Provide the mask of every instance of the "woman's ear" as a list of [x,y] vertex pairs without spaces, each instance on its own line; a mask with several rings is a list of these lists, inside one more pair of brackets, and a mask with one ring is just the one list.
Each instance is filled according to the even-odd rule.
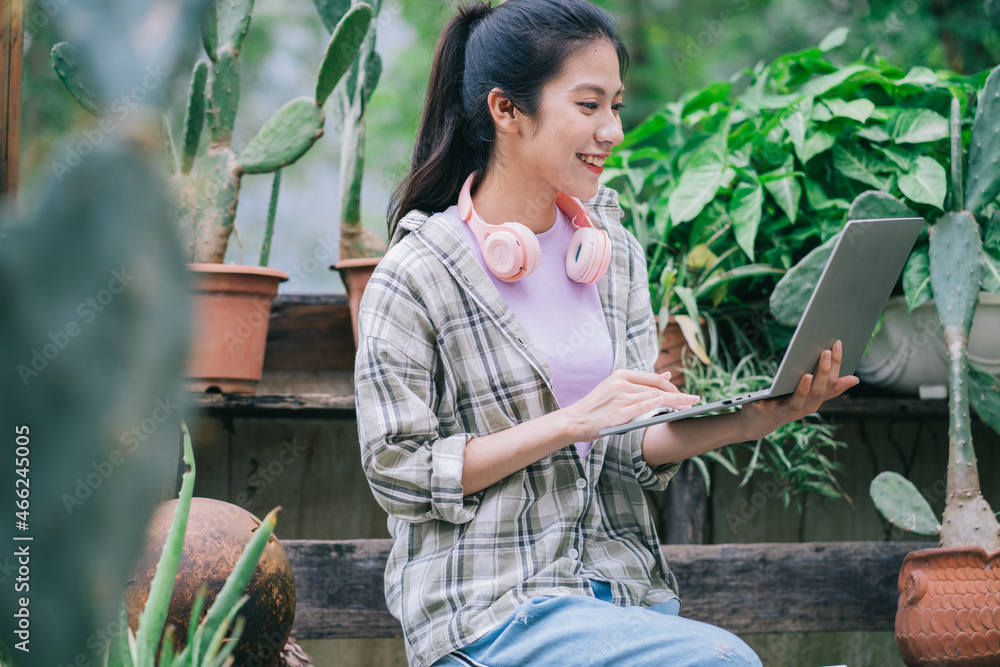
[[490,112],[498,132],[513,133],[518,132],[526,117],[517,109],[501,88],[495,86],[488,95],[487,101]]

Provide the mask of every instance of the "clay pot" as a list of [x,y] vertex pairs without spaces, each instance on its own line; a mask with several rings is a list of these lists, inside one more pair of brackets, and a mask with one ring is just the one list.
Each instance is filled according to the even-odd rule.
[[912,552],[905,557],[898,580],[900,596],[895,625],[895,636],[900,653],[908,666],[963,667],[1000,667],[1000,550],[988,555],[981,547],[950,547],[925,549]]
[[194,305],[195,327],[185,373],[188,391],[202,392],[211,390],[229,393],[253,393],[255,385],[261,378],[272,302],[276,295],[279,283],[288,280],[288,275],[282,271],[265,267],[217,264],[188,264],[194,283],[192,288]]
[[683,388],[685,384],[685,377],[683,373],[684,363],[684,357],[689,351],[682,330],[673,317],[670,317],[665,328],[661,328],[658,316],[654,317],[659,331],[662,335],[661,340],[661,347],[656,361],[654,365],[654,372],[659,373],[666,371],[671,371],[670,382],[679,388]]
[[349,259],[341,260],[332,267],[338,271],[347,290],[354,337],[355,349],[357,349],[358,339],[358,316],[361,298],[368,282],[374,271],[381,257],[371,257],[369,258]]
[[[202,619],[207,612],[261,521],[251,513],[233,504],[208,498],[192,498],[183,547],[166,622],[175,625],[173,648],[179,653],[185,646],[193,605],[201,585],[205,582],[207,589]],[[246,667],[269,667],[276,662],[292,628],[296,598],[292,569],[281,544],[272,533],[245,592],[249,598],[237,613],[245,618],[243,633],[234,652],[235,664]],[[145,607],[151,583],[177,504],[177,499],[156,506],[147,531],[144,547],[133,569],[133,582],[126,587],[125,596],[129,626],[136,631],[139,615]]]

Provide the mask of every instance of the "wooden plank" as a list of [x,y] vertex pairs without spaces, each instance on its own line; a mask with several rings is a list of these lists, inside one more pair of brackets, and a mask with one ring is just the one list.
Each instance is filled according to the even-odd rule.
[[19,165],[22,87],[23,28],[23,0],[1,0],[0,5],[0,142],[0,193],[10,196],[13,200],[17,193],[19,180]]
[[280,414],[282,418],[292,417],[353,419],[355,415],[355,399],[353,394],[340,395],[328,394],[268,394],[262,395],[244,394],[188,393],[187,402],[191,408],[207,410],[210,415],[224,414],[228,416],[263,416]]
[[[861,542],[818,542],[710,545],[665,545],[661,547],[678,581],[683,602],[682,615],[743,633],[892,630],[898,596],[896,585],[902,559],[909,550],[927,547],[929,543]],[[386,610],[383,589],[383,574],[391,539],[332,541],[298,540],[282,541],[295,573],[297,596],[295,631],[297,638],[393,637],[401,635],[399,624]]]
[[353,370],[355,353],[350,312],[346,294],[331,294],[327,295],[279,295],[275,300],[272,307],[265,353],[264,371],[332,371]]
[[[281,417],[322,417],[349,418],[354,416],[354,396],[349,394],[190,394],[191,407],[209,409],[218,413],[229,412],[243,416],[261,416],[282,413]],[[947,415],[947,400],[926,400],[903,398],[868,398],[848,399],[840,397],[827,402],[821,407],[820,414],[825,417],[903,419],[911,420],[942,419]]]

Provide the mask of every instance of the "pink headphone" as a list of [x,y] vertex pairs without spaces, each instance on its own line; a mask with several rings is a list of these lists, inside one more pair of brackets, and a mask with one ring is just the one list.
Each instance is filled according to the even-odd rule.
[[[508,222],[498,225],[487,224],[475,211],[471,196],[471,188],[476,172],[466,179],[459,196],[458,206],[461,219],[469,224],[475,235],[480,246],[487,266],[496,277],[507,282],[513,282],[532,273],[537,267],[541,258],[541,247],[535,235],[524,223]],[[575,198],[560,192],[556,198],[556,204],[570,219],[576,230],[571,240],[566,259],[566,273],[573,281],[588,284],[598,281],[607,270],[611,257],[610,241],[607,232],[594,226],[582,203]],[[582,222],[582,226],[575,221],[579,218]]]

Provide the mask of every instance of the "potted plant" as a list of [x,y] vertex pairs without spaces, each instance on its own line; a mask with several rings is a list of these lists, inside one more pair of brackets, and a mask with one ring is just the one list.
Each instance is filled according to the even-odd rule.
[[[367,106],[381,75],[382,66],[379,54],[375,51],[376,25],[374,20],[346,76],[334,91],[332,103],[334,122],[339,134],[341,143],[340,180],[340,259],[332,268],[339,272],[348,294],[355,346],[358,340],[357,321],[361,296],[378,262],[388,248],[379,236],[363,227],[361,216],[361,188],[364,164],[364,125]],[[331,3],[324,0],[315,0],[315,5],[327,29],[333,32],[340,19],[340,13],[346,8],[340,3]],[[381,7],[381,0],[371,0],[373,15],[377,17]]]
[[[267,267],[281,169],[299,159],[323,133],[325,101],[353,61],[371,22],[372,10],[368,4],[358,4],[340,17],[318,69],[315,97],[297,97],[278,110],[240,151],[233,150],[232,134],[239,103],[239,54],[251,20],[252,0],[215,1],[202,29],[204,48],[211,65],[200,59],[193,68],[179,156],[174,146],[168,122],[164,122],[164,142],[174,173],[171,180],[179,200],[180,233],[192,276],[197,328],[186,370],[190,389],[198,391],[214,388],[222,391],[250,393],[261,375],[271,302],[277,293],[278,283],[289,278],[285,272]],[[265,236],[258,266],[223,265],[227,244],[234,229],[240,182],[245,174],[275,173]],[[53,65],[62,82],[84,107],[100,116],[98,99],[88,83],[89,78],[71,44],[59,43],[52,50]],[[209,135],[206,150],[199,157],[202,129],[207,122]]]
[[1000,192],[1000,173],[994,165],[1000,150],[1000,67],[991,72],[981,93],[971,131],[965,186],[958,100],[953,101],[951,120],[951,211],[940,216],[931,224],[927,252],[927,277],[948,349],[949,452],[946,499],[943,520],[940,524],[914,485],[897,473],[883,472],[871,483],[871,495],[880,513],[893,525],[918,534],[940,536],[941,547],[914,551],[906,556],[899,577],[900,600],[896,618],[896,640],[907,665],[982,665],[1000,662],[997,627],[1000,617],[996,601],[1000,591],[1000,523],[981,494],[977,464],[971,437],[970,404],[992,428],[1000,431],[1000,379],[968,363],[968,336],[983,276],[989,273],[991,257],[984,253],[979,221],[991,226],[998,222],[995,199]]
[[[846,39],[846,28],[832,31],[817,47],[789,54],[690,92],[648,117],[630,132],[606,164],[605,180],[621,192],[626,224],[646,248],[653,311],[693,316],[692,302],[701,318],[720,307],[762,301],[774,287],[770,303],[774,316],[787,327],[795,325],[811,289],[803,290],[794,270],[775,287],[780,272],[795,268],[806,254],[834,238],[848,218],[852,200],[873,187],[902,200],[927,219],[943,210],[943,189],[950,152],[946,141],[951,98],[968,99],[981,89],[986,75],[965,76],[921,67],[900,70],[870,49],[855,61],[838,66],[829,55]],[[700,260],[701,246],[715,235],[709,259],[737,246],[716,268],[718,275],[735,270],[741,280],[721,289],[700,289],[695,299],[680,271],[688,266],[711,266]],[[993,268],[1000,265],[1000,241],[984,227]],[[921,249],[926,254],[925,241],[916,247],[906,274],[916,278]],[[903,282],[909,305],[914,308],[913,291]],[[671,281],[685,289],[673,291]],[[711,339],[711,318],[706,323]]]

